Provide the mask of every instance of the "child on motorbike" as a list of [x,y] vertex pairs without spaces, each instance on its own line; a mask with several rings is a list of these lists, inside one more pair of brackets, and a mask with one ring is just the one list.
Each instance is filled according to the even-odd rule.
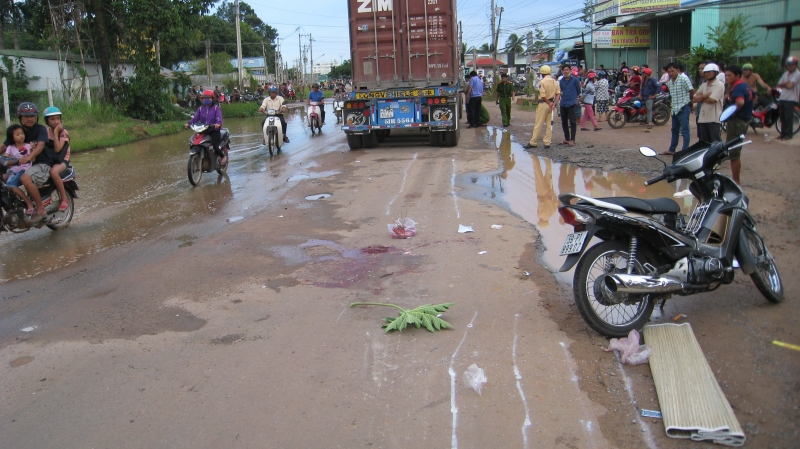
[[227,161],[227,157],[223,151],[219,148],[221,137],[220,130],[222,127],[222,115],[219,105],[214,103],[214,92],[208,88],[202,95],[202,105],[199,107],[190,121],[184,124],[184,128],[188,128],[191,124],[202,123],[209,127],[203,133],[207,134],[211,137],[213,150],[220,158],[220,164],[224,166]]
[[58,210],[63,212],[69,208],[69,204],[61,177],[60,173],[66,169],[69,162],[70,153],[69,144],[69,136],[61,121],[61,112],[56,106],[51,106],[45,109],[44,114],[48,135],[48,142],[45,146],[46,152],[52,141],[53,149],[58,156],[59,162],[53,157],[54,163],[50,169],[50,176],[59,194],[61,201]]
[[31,216],[34,212],[33,205],[28,197],[18,188],[21,184],[20,179],[26,170],[33,164],[29,161],[20,165],[20,159],[26,156],[30,153],[30,145],[25,142],[25,133],[21,125],[17,124],[13,124],[7,128],[7,141],[13,143],[6,147],[6,151],[2,156],[16,160],[8,170],[8,173],[3,175],[3,180],[9,189],[26,202],[26,214]]

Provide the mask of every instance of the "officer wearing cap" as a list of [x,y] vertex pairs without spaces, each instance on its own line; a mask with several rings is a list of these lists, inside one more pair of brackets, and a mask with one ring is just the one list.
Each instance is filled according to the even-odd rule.
[[560,99],[561,93],[558,82],[551,77],[551,67],[547,65],[542,65],[539,70],[539,74],[543,76],[539,83],[539,96],[533,133],[530,142],[523,147],[527,149],[536,148],[544,126],[545,134],[543,140],[545,148],[549,148],[551,143],[552,135],[552,127],[545,126],[547,122],[552,120],[552,113]]
[[496,89],[496,102],[500,107],[503,125],[504,127],[508,127],[510,124],[511,99],[515,94],[515,89],[513,83],[509,82],[507,73],[501,73],[501,80]]

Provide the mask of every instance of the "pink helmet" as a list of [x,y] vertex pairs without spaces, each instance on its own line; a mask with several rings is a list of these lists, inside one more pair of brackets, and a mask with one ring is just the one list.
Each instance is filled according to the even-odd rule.
[[596,73],[592,72],[589,72],[587,75],[588,80],[589,79],[593,79],[597,77]]
[[579,71],[578,71],[577,67],[573,67],[572,70],[572,74],[573,76],[577,76],[579,75]]

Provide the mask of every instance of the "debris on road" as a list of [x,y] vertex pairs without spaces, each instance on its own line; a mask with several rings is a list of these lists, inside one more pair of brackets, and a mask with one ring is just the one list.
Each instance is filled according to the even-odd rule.
[[679,320],[687,318],[687,315],[683,314],[677,314],[673,319],[674,322],[678,322]]
[[464,234],[462,233],[474,232],[472,226],[467,226],[461,225],[459,224],[458,232]]
[[226,221],[229,223],[231,223],[242,220],[245,218],[242,216],[235,216],[237,217],[232,217],[227,219]]
[[621,360],[623,364],[635,365],[647,362],[652,352],[651,348],[646,345],[639,345],[640,338],[639,334],[634,328],[628,335],[628,337],[619,339],[613,338],[610,340],[610,344],[608,348],[603,348],[604,351],[609,352],[616,350],[620,351]]
[[783,342],[777,340],[773,340],[772,344],[790,349],[797,350],[795,351],[800,351],[800,346]]
[[483,386],[486,384],[487,380],[484,370],[473,363],[468,368],[464,373],[463,376],[465,383],[481,396]]
[[355,302],[350,304],[350,307],[361,305],[370,305],[394,307],[400,310],[399,318],[386,317],[385,320],[388,324],[382,326],[387,333],[393,330],[400,331],[405,328],[410,324],[414,324],[418,329],[423,325],[431,332],[447,328],[453,328],[453,326],[440,318],[441,314],[454,305],[454,303],[446,303],[435,305],[427,304],[408,310],[394,304],[385,303],[363,302]]
[[486,254],[489,252],[487,251],[480,251],[478,254],[481,255]]
[[398,218],[395,222],[387,225],[388,228],[392,235],[392,238],[399,239],[406,239],[412,237],[416,234],[416,222],[409,218]]
[[659,411],[641,409],[641,416],[646,417],[662,419],[662,413]]
[[502,229],[502,225],[499,225],[495,224],[490,226],[492,227],[490,228],[495,229]]

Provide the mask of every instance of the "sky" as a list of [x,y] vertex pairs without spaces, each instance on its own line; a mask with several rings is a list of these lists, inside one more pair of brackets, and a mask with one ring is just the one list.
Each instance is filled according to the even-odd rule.
[[[357,0],[297,0],[282,2],[271,0],[245,0],[263,21],[278,30],[278,40],[284,60],[292,67],[299,54],[298,34],[302,35],[303,44],[308,46],[308,35],[313,36],[313,53],[315,62],[339,62],[350,59],[347,2]],[[579,25],[583,23],[574,20],[581,15],[576,12],[583,8],[584,0],[496,0],[496,6],[504,8],[498,47],[502,48],[510,33],[521,35],[533,30],[533,22],[542,23],[543,32],[556,26],[559,20],[564,24],[570,22]],[[490,10],[491,0],[457,0],[457,15],[463,26],[463,38],[469,47],[491,42]]]

